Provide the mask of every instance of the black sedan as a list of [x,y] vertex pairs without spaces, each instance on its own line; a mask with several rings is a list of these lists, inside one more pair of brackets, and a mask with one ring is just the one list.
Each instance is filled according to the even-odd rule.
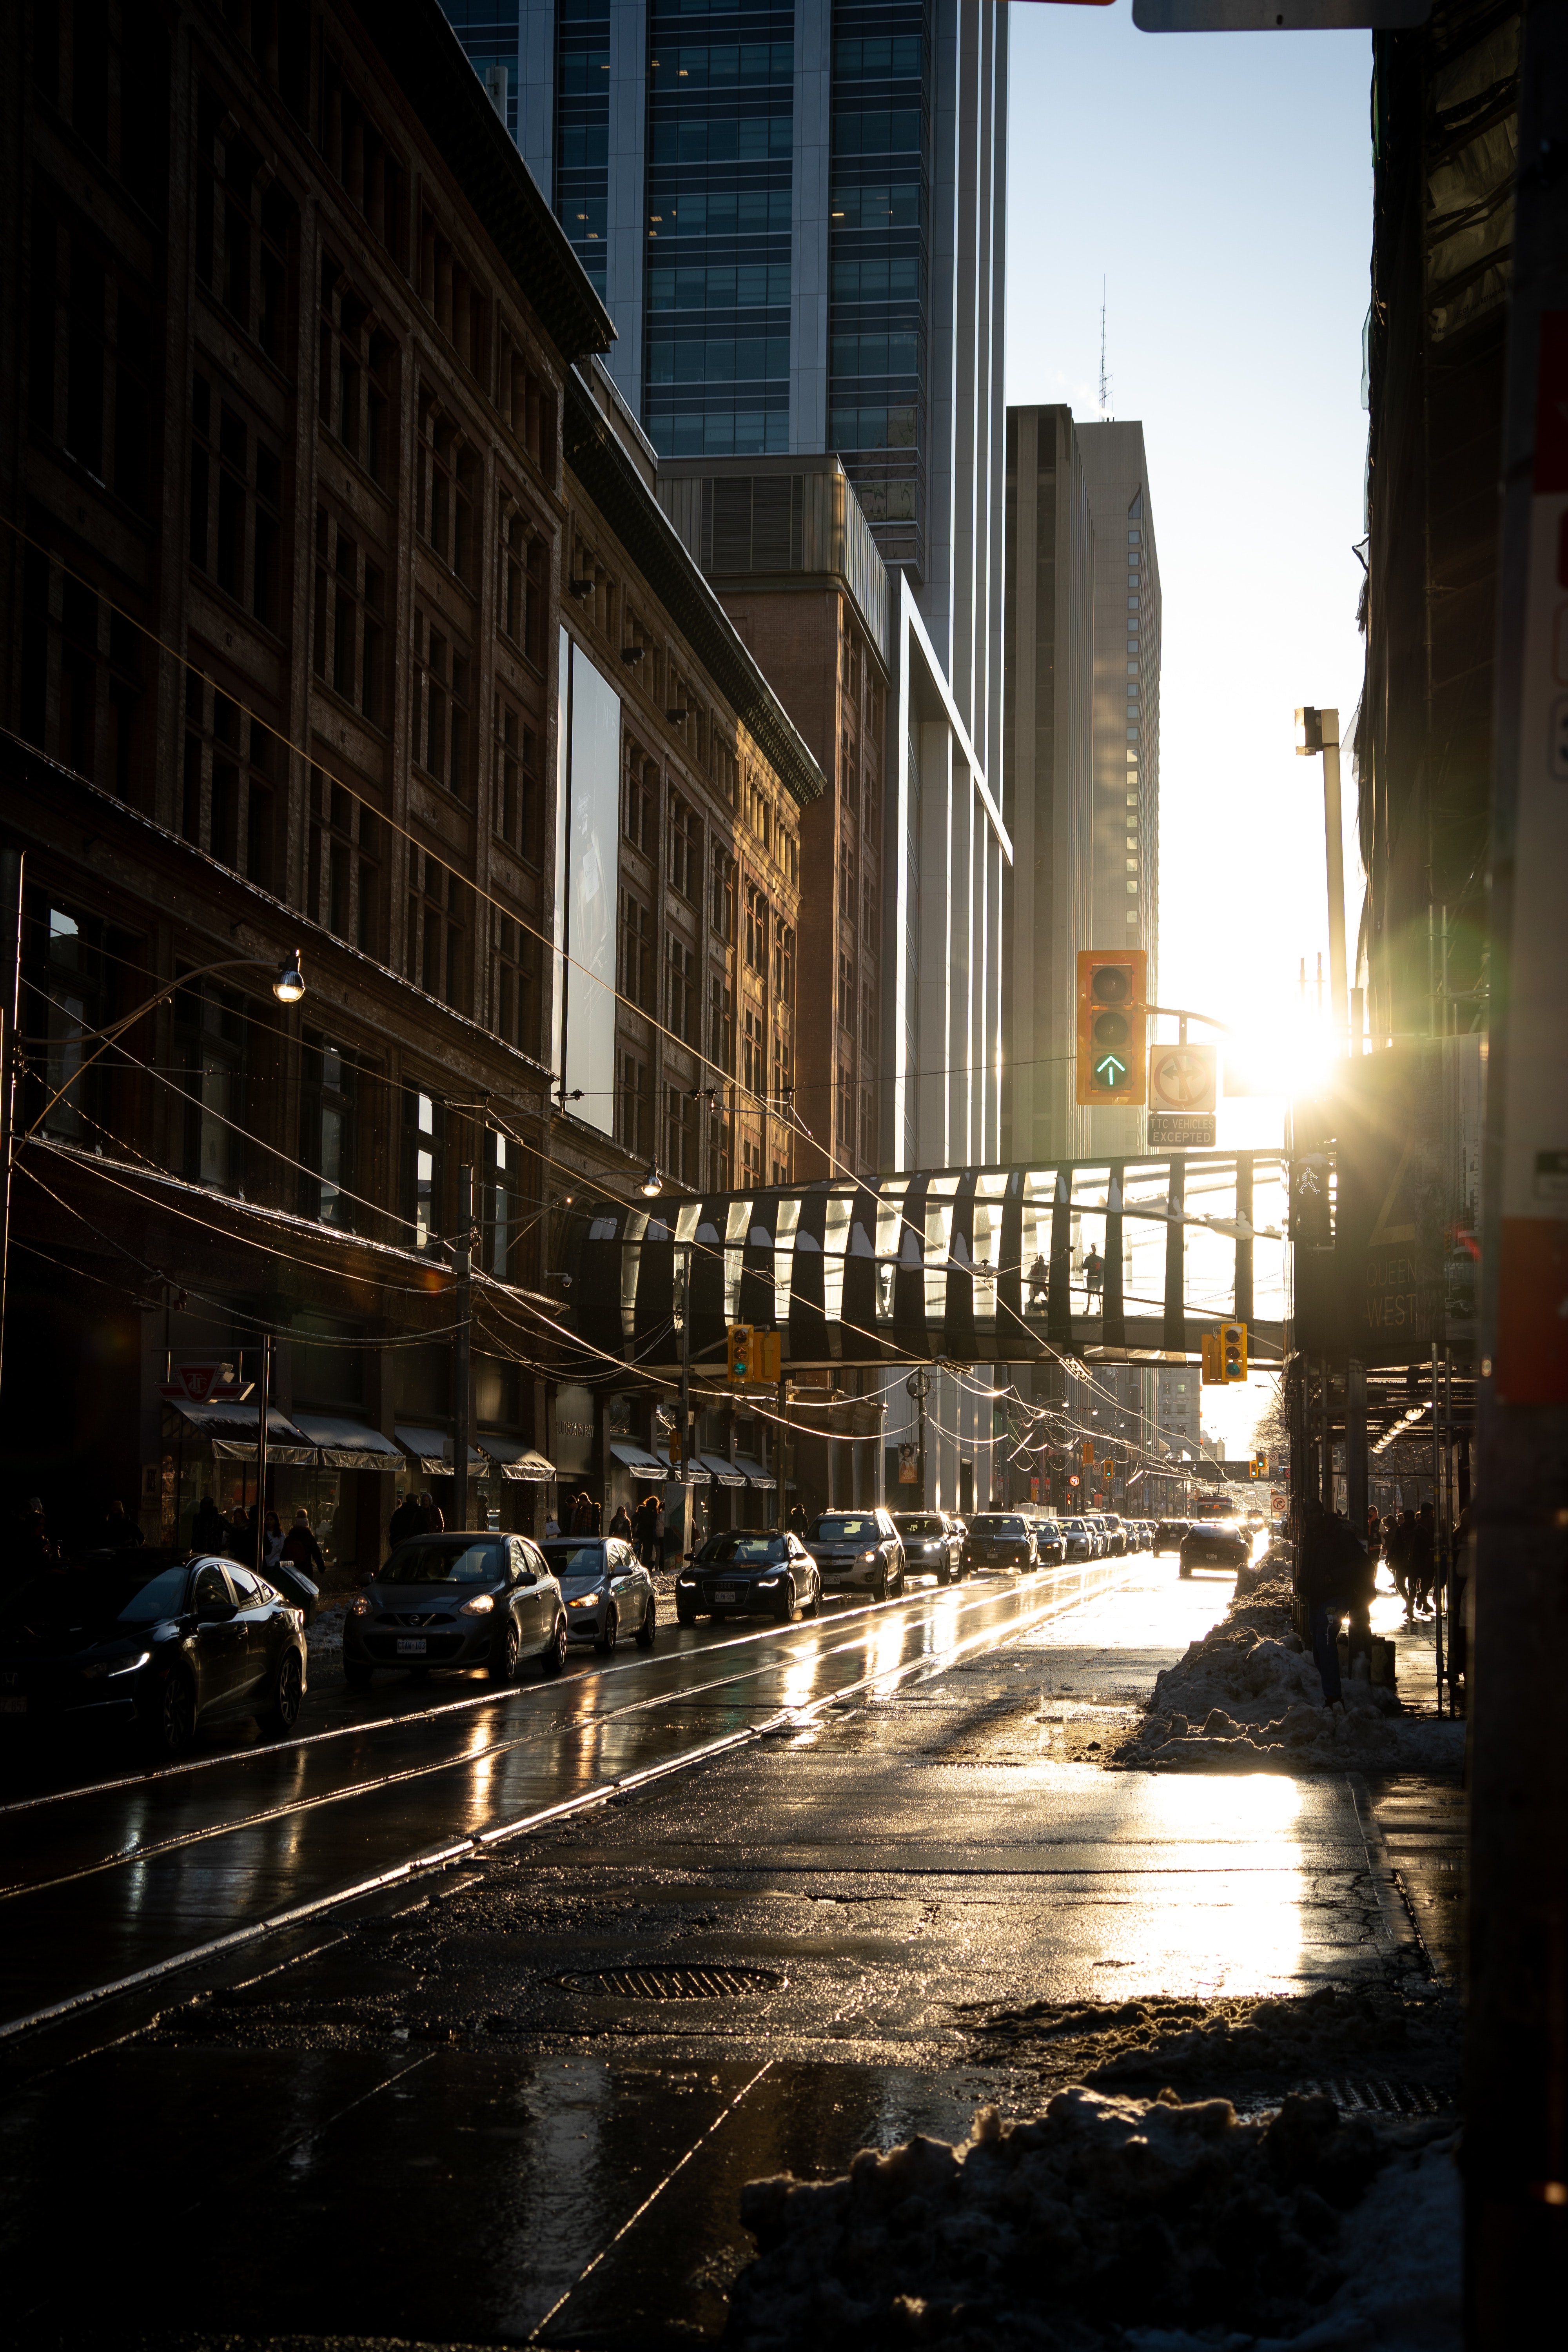
[[1152,1548],[1155,1552],[1178,1549],[1192,1523],[1184,1518],[1163,1518],[1157,1523],[1153,1530]]
[[1068,1558],[1068,1539],[1064,1527],[1055,1519],[1042,1518],[1033,1522],[1038,1562],[1043,1566],[1064,1565]]
[[730,1615],[765,1613],[787,1624],[799,1608],[807,1618],[820,1615],[823,1584],[816,1562],[800,1540],[790,1533],[741,1528],[711,1536],[680,1571],[676,1589],[677,1617],[681,1625],[692,1625],[702,1612],[719,1622]]
[[141,1729],[156,1756],[174,1757],[190,1747],[198,1728],[226,1717],[252,1715],[279,1736],[293,1728],[306,1685],[306,1653],[300,1612],[265,1580],[233,1561],[208,1557],[159,1565],[146,1554],[118,1551],[38,1574],[8,1597],[0,1614],[0,1717],[82,1726],[120,1721]]
[[1028,1570],[1039,1566],[1039,1558],[1033,1525],[1021,1515],[983,1513],[971,1519],[963,1550],[963,1564],[966,1571],[993,1567],[1013,1566]]
[[1194,1568],[1212,1568],[1234,1572],[1250,1561],[1251,1541],[1247,1530],[1236,1520],[1207,1518],[1192,1522],[1181,1538],[1179,1553],[1179,1577],[1189,1578]]
[[376,1667],[404,1668],[422,1676],[433,1668],[487,1667],[492,1680],[503,1685],[515,1682],[524,1655],[536,1656],[547,1675],[561,1671],[567,1653],[568,1622],[559,1584],[537,1548],[526,1538],[481,1531],[418,1535],[399,1544],[375,1579],[350,1605],[343,1625],[344,1675],[351,1687],[366,1688]]

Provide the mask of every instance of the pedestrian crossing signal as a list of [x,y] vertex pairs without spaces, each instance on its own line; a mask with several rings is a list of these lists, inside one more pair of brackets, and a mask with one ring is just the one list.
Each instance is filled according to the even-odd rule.
[[1216,1332],[1205,1332],[1200,1335],[1200,1342],[1202,1364],[1201,1384],[1206,1386],[1226,1384],[1220,1335]]
[[1117,951],[1080,950],[1078,957],[1076,1097],[1078,1104],[1142,1105],[1147,1096],[1147,954],[1140,949]]
[[727,1328],[727,1375],[730,1385],[740,1386],[748,1382],[752,1377],[753,1329],[750,1325],[735,1324]]

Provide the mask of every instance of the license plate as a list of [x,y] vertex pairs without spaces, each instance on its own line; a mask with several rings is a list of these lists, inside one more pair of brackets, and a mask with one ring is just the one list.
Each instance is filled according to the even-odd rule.
[[26,1697],[11,1696],[0,1696],[0,1714],[25,1715],[27,1710],[27,1701]]
[[426,1640],[423,1637],[398,1637],[395,1646],[397,1655],[424,1656],[426,1653]]
[[714,1597],[715,1604],[721,1606],[736,1605],[740,1596],[735,1589],[720,1589],[715,1591]]

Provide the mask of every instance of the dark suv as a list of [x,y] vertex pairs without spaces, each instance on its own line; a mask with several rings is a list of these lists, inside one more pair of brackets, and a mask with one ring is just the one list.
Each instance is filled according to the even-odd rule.
[[825,1591],[867,1592],[877,1601],[903,1592],[905,1579],[905,1549],[890,1513],[879,1506],[868,1509],[829,1512],[818,1517],[808,1528],[805,1542],[819,1570]]
[[895,1512],[894,1524],[903,1542],[907,1572],[932,1572],[942,1585],[962,1577],[963,1538],[952,1519],[942,1512]]

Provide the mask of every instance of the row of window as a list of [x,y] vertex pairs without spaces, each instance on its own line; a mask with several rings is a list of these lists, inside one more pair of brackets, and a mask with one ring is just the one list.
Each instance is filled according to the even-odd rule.
[[769,188],[673,190],[655,195],[648,217],[650,231],[658,236],[705,236],[712,238],[769,234],[788,236],[792,224],[792,197],[789,186]]
[[648,269],[646,278],[647,306],[650,310],[775,308],[787,310],[791,298],[791,268],[787,262],[702,268],[657,268]]
[[794,41],[777,41],[701,47],[658,45],[660,54],[650,58],[650,67],[659,79],[650,86],[660,98],[667,98],[684,82],[690,89],[773,84],[792,84],[794,73]]
[[787,113],[692,120],[655,120],[650,127],[649,159],[654,165],[699,164],[731,162],[753,163],[773,160],[789,162],[793,152],[793,115]]
[[654,384],[668,383],[731,383],[760,380],[788,382],[791,341],[786,334],[704,341],[650,340],[648,346],[648,383]]

